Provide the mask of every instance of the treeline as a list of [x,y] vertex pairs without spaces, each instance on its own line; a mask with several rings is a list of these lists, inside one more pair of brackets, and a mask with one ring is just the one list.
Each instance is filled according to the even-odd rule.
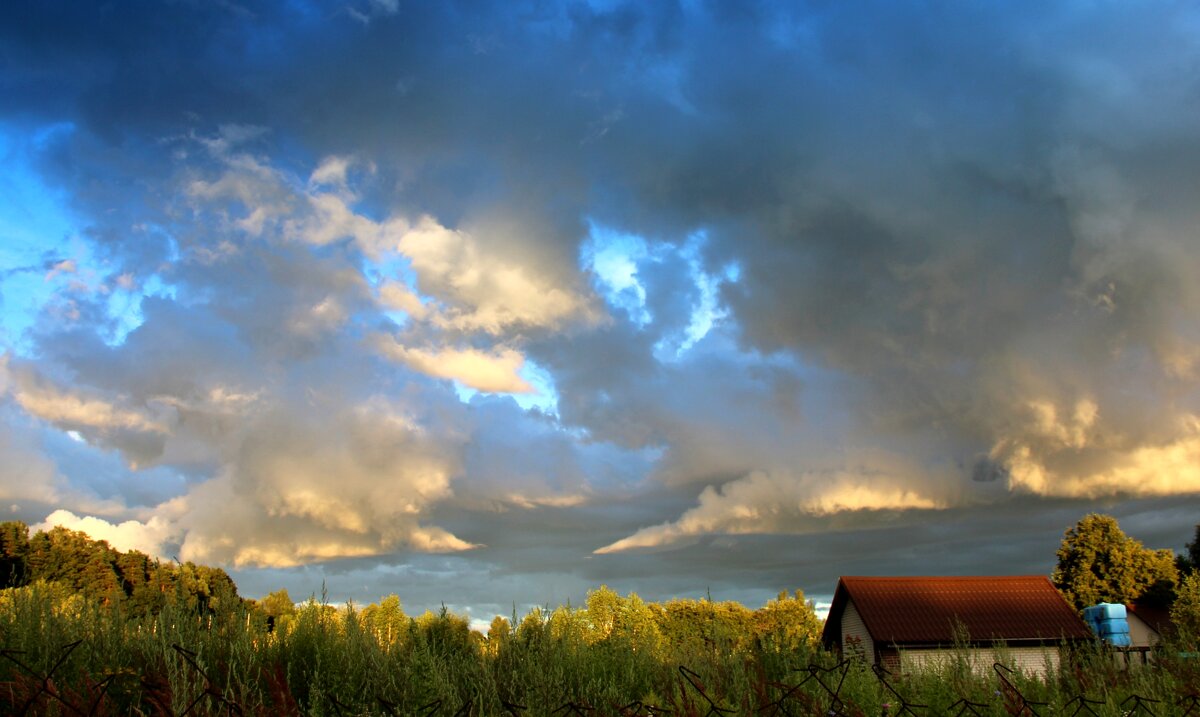
[[[784,593],[754,611],[734,601],[682,599],[655,604],[602,587],[590,592],[584,605],[532,610],[512,619],[496,617],[487,636],[471,629],[468,618],[444,611],[409,617],[395,594],[373,604],[332,606],[313,598],[296,605],[284,590],[204,617],[169,604],[156,616],[134,619],[41,581],[0,592],[0,630],[5,654],[19,655],[21,664],[0,660],[0,713],[19,713],[30,704],[56,710],[59,700],[89,714],[433,715],[507,715],[506,704],[526,705],[517,714],[550,714],[566,703],[597,706],[596,714],[647,714],[619,708],[637,701],[684,714],[702,698],[681,676],[679,666],[687,666],[708,695],[745,713],[771,690],[770,684],[794,678],[794,668],[833,657],[818,647],[819,622],[802,592]],[[61,693],[48,694],[44,678],[50,674]],[[863,699],[876,700],[876,687],[867,683]]]
[[234,581],[222,569],[190,563],[163,562],[138,551],[117,552],[106,541],[93,539],[84,533],[57,526],[48,531],[39,531],[30,536],[28,528],[23,522],[0,522],[0,588],[22,587],[37,582],[55,583],[65,590],[108,607],[118,608],[131,617],[154,616],[170,604],[202,614],[209,614],[241,604]]
[[[163,562],[138,551],[118,552],[105,541],[61,527],[31,534],[24,522],[0,522],[0,589],[25,586],[38,581],[57,584],[59,589],[110,607],[117,607],[132,618],[153,615],[172,604],[204,614],[240,607],[251,608],[273,625],[295,611],[293,600],[282,590],[257,601],[240,599],[235,583],[223,569],[190,563]],[[1065,532],[1052,579],[1065,598],[1079,610],[1099,602],[1136,603],[1171,611],[1175,621],[1200,628],[1200,524],[1194,539],[1179,556],[1169,549],[1149,549],[1123,532],[1113,516],[1090,513]],[[820,628],[805,602],[785,597],[753,612],[737,603],[678,601],[663,604],[643,603],[634,595],[632,603],[621,608],[630,614],[643,614],[662,634],[672,634],[698,610],[717,610],[741,634],[762,634],[766,626],[786,615],[793,632],[815,633]],[[379,607],[368,606],[363,612],[368,614]]]
[[[584,606],[532,611],[515,619],[497,618],[488,637],[470,629],[466,618],[442,611],[409,618],[394,595],[367,607],[326,605],[313,598],[297,606],[282,592],[254,607],[201,616],[169,605],[156,617],[136,620],[37,583],[0,592],[0,633],[4,643],[0,661],[0,713],[25,714],[329,715],[588,715],[841,714],[862,717],[890,713],[898,698],[862,660],[845,660],[815,644],[816,621],[802,595],[785,595],[754,611],[733,602],[675,600],[656,605],[603,587],[591,592]],[[1046,678],[1020,673],[1009,677],[1025,697],[1055,714],[1068,714],[1085,693],[1100,715],[1125,714],[1132,697],[1155,702],[1156,714],[1182,714],[1166,710],[1195,688],[1196,669],[1190,645],[1173,642],[1159,653],[1153,666],[1125,668],[1098,646],[1082,648]],[[979,670],[965,646],[943,665],[891,679],[914,704],[929,705],[927,714],[952,714],[968,700],[978,715],[1010,714],[1013,706],[990,669]],[[265,618],[275,610],[276,625],[268,631]]]
[[[257,601],[240,599],[234,581],[220,568],[189,563],[163,562],[138,551],[122,552],[81,532],[59,527],[31,534],[24,522],[0,522],[0,589],[25,586],[40,581],[57,584],[59,589],[137,617],[153,615],[172,604],[204,614],[235,608],[249,608],[272,624],[295,612],[294,602],[284,589]],[[1065,532],[1051,579],[1067,600],[1079,610],[1102,601],[1151,606],[1170,611],[1175,621],[1200,629],[1200,527],[1182,555],[1167,549],[1149,549],[1123,532],[1113,516],[1090,513]],[[614,614],[635,615],[664,635],[675,634],[700,611],[716,612],[729,627],[743,635],[762,634],[771,626],[791,625],[789,634],[819,632],[819,625],[805,601],[785,596],[755,611],[738,604],[680,600],[662,604],[644,603],[634,594],[625,605],[603,588],[588,600],[593,613],[607,599]],[[368,606],[363,611],[367,616],[382,606]],[[500,617],[493,627],[503,628]]]
[[[486,637],[470,630],[467,618],[444,612],[438,616],[428,612],[412,619],[404,614],[399,596],[391,595],[376,603],[360,607],[351,603],[339,609],[327,605],[323,608],[333,620],[349,620],[386,649],[415,632],[430,632],[430,625],[441,625],[436,630],[447,640],[473,643],[496,654],[508,640],[537,641],[552,635],[556,640],[564,637],[587,644],[603,643],[655,655],[723,655],[753,651],[786,652],[816,647],[823,626],[800,589],[789,595],[785,590],[754,611],[735,601],[713,601],[709,599],[675,599],[661,603],[645,602],[635,593],[623,596],[604,585],[589,592],[584,607],[535,608],[521,617],[494,617]],[[253,609],[272,629],[288,634],[302,611],[323,609],[312,599],[298,606],[284,589],[253,603]]]
[[[241,599],[234,582],[223,569],[190,563],[163,562],[138,551],[118,552],[105,541],[60,526],[31,534],[24,522],[0,522],[0,589],[25,587],[44,582],[53,586],[55,594],[76,596],[104,608],[118,608],[127,618],[153,617],[169,606],[204,615],[245,611],[265,630],[287,632],[293,625],[301,606],[283,589],[258,600]],[[785,592],[756,610],[733,601],[677,599],[661,603],[646,602],[634,593],[622,597],[604,585],[588,594],[586,606],[535,609],[520,618],[495,617],[490,627],[493,648],[510,636],[525,639],[542,626],[558,635],[572,632],[575,638],[592,644],[606,639],[656,653],[667,651],[690,654],[747,649],[750,643],[771,650],[791,650],[817,643],[822,625],[801,591]],[[431,614],[413,618],[404,614],[398,595],[391,595],[374,604],[347,607],[356,622],[385,646],[434,623]],[[439,631],[456,640],[482,640],[481,634],[471,632],[466,618],[444,613],[437,622]],[[335,612],[335,608],[310,601],[307,609]]]

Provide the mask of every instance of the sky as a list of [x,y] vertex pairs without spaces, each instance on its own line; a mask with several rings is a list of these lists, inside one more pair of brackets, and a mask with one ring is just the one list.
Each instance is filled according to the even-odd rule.
[[537,605],[579,604],[599,584],[654,600],[708,596],[759,605],[785,588],[827,601],[840,575],[1050,574],[1063,532],[1088,512],[1108,512],[1146,546],[1181,551],[1200,521],[1200,11],[1190,2],[622,2],[354,0],[43,2],[0,3],[0,516],[38,527],[62,525],[164,558],[224,566],[250,598],[275,590],[367,603],[397,593],[410,614],[444,605],[479,622]]

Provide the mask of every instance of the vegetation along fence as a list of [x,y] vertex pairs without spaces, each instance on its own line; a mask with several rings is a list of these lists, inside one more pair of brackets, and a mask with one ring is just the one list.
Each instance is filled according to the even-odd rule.
[[311,599],[269,630],[264,614],[242,608],[207,613],[171,603],[154,616],[128,617],[118,610],[68,596],[46,584],[0,591],[0,713],[23,715],[589,715],[871,715],[1200,715],[1200,665],[1182,643],[1161,649],[1153,664],[1123,666],[1101,647],[1078,651],[1057,670],[1039,678],[998,664],[982,675],[971,667],[969,654],[918,674],[892,674],[859,660],[842,660],[816,646],[810,634],[789,636],[783,624],[757,630],[725,620],[719,602],[689,601],[688,630],[670,630],[665,609],[605,592],[588,607],[534,610],[517,621],[497,620],[487,638],[469,630],[466,619],[445,612],[410,618],[398,610],[335,608]]

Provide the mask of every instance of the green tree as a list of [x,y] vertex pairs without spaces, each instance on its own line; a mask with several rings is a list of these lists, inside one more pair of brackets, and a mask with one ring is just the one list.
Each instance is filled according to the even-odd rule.
[[470,656],[476,654],[479,644],[473,634],[466,618],[450,612],[443,606],[439,613],[428,611],[413,619],[412,624],[416,634],[433,653],[441,657],[454,656]]
[[658,613],[634,592],[624,598],[603,584],[601,587],[588,593],[585,612],[588,625],[589,642],[609,641],[615,648],[657,654],[663,639],[659,625]]
[[1192,542],[1186,543],[1186,552],[1176,558],[1177,566],[1182,574],[1189,574],[1200,568],[1200,523],[1195,528],[1194,536]]
[[375,636],[379,644],[387,648],[397,643],[407,632],[409,619],[403,611],[400,598],[394,593],[384,598],[377,604],[368,605],[362,612],[363,624],[367,626]]
[[92,539],[85,533],[58,526],[28,537],[28,528],[21,522],[0,523],[0,587],[18,586],[38,580],[56,583],[88,600],[95,600],[106,606],[119,606],[129,614],[138,617],[155,614],[170,602],[207,615],[226,614],[242,605],[235,583],[223,569],[189,563],[179,565],[163,564],[138,551],[118,552],[105,541]]
[[598,588],[589,592],[586,599],[586,612],[594,639],[601,640],[606,639],[613,631],[617,623],[618,615],[621,609],[622,599],[619,594],[604,585]]
[[487,649],[488,653],[491,657],[495,658],[505,646],[512,636],[513,629],[508,619],[500,615],[495,616],[490,624],[487,636]]
[[543,649],[548,639],[547,628],[547,618],[541,608],[535,607],[523,617],[514,632],[512,642],[518,643],[521,647],[527,650],[538,650]]
[[1067,531],[1057,553],[1058,561],[1052,576],[1053,583],[1078,610],[1100,602],[1126,603],[1150,599],[1166,604],[1170,599],[1179,576],[1171,550],[1150,550],[1121,530],[1115,518],[1107,515],[1089,514]]
[[550,641],[560,646],[565,646],[575,651],[587,643],[590,630],[586,610],[573,608],[569,604],[556,607],[548,616],[544,628]]
[[194,570],[201,587],[203,599],[199,607],[202,612],[211,613],[227,613],[240,605],[243,600],[238,596],[236,585],[230,577],[223,569],[204,565],[194,566]]
[[97,551],[86,554],[86,561],[83,566],[82,572],[79,576],[79,588],[86,596],[98,599],[106,606],[111,606],[117,603],[124,597],[116,571],[111,551]]
[[125,597],[123,608],[130,616],[141,617],[157,614],[167,603],[167,594],[173,584],[169,565],[165,568],[145,554],[138,551],[128,551],[115,557],[114,566],[120,581],[122,591]]
[[281,589],[267,595],[256,603],[257,608],[266,616],[269,629],[283,628],[294,619],[298,608],[286,589]]
[[110,547],[106,541],[92,539],[84,533],[57,526],[46,532],[39,531],[30,539],[26,561],[27,579],[61,583],[91,599],[99,599],[110,604],[120,593],[120,582],[115,565],[118,553]]
[[743,650],[753,640],[752,611],[735,601],[716,602],[709,600],[677,599],[665,603],[657,614],[660,630],[666,646],[675,657],[670,659],[681,659],[685,655],[697,655],[720,656]]
[[801,590],[796,590],[793,596],[789,596],[787,591],[781,591],[778,597],[754,612],[751,618],[755,635],[762,649],[785,652],[793,652],[802,648],[815,646],[820,638],[822,625],[811,602],[806,600]]
[[0,588],[18,587],[27,584],[27,559],[29,551],[29,542],[28,529],[25,523],[14,521],[0,523]]
[[1171,620],[1183,635],[1188,639],[1194,640],[1200,636],[1200,572],[1193,572],[1184,577],[1177,590],[1177,598],[1171,608],[1170,613]]

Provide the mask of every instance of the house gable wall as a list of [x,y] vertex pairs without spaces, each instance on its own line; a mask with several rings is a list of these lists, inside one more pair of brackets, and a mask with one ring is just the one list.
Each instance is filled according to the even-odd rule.
[[853,600],[848,599],[841,621],[841,641],[842,653],[844,657],[849,657],[859,652],[869,661],[873,663],[877,661],[874,642],[854,604]]
[[1127,618],[1130,631],[1130,638],[1131,646],[1138,647],[1151,647],[1157,644],[1159,640],[1159,636],[1157,632],[1151,628],[1148,624],[1131,611]]

